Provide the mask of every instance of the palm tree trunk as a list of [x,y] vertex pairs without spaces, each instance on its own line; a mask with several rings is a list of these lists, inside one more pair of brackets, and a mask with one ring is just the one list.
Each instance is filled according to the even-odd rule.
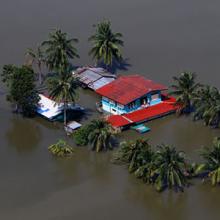
[[42,82],[42,75],[41,64],[39,62],[38,66],[39,74],[38,72],[39,76],[38,74],[39,78],[39,83],[41,86]]
[[68,125],[67,124],[67,113],[66,110],[67,112],[66,105],[66,101],[64,101],[64,126]]

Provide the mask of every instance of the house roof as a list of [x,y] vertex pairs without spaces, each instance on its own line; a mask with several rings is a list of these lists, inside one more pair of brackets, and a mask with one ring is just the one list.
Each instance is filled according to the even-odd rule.
[[95,90],[105,85],[114,80],[115,80],[116,76],[112,74],[107,72],[105,69],[96,67],[84,67],[82,68],[78,68],[78,70],[73,74],[76,74],[79,81],[86,85],[90,88]]
[[141,97],[150,92],[160,90],[165,90],[168,88],[167,87],[160,84],[154,83],[153,81],[146,79],[142,76],[138,75],[132,75],[128,76],[122,76],[110,83],[96,90],[97,93],[108,98],[121,104],[125,105]]

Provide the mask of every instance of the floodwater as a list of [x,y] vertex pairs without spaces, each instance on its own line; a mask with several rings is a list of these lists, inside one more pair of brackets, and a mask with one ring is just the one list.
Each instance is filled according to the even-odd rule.
[[[5,88],[0,83],[0,220],[65,220],[76,219],[85,220],[89,219],[100,220],[106,219],[170,220],[219,219],[220,209],[220,189],[212,187],[199,181],[195,183],[183,193],[167,192],[159,194],[151,187],[144,184],[127,173],[126,168],[110,164],[111,153],[93,153],[84,148],[77,148],[74,157],[68,160],[56,159],[50,156],[47,150],[48,145],[65,136],[59,124],[50,123],[40,118],[30,119],[25,119],[20,116],[12,114],[10,105],[5,101]],[[138,73],[154,80],[168,85],[171,81],[172,76],[183,70],[191,70],[197,72],[200,81],[220,88],[220,27],[220,2],[216,0],[188,0],[182,1],[166,0],[138,0],[134,1],[116,0],[62,0],[21,0],[17,1],[7,0],[0,0],[0,65],[11,63],[22,64],[24,60],[24,53],[26,48],[35,46],[46,38],[49,31],[57,27],[80,39],[80,43],[77,45],[81,58],[75,61],[75,65],[94,64],[88,56],[89,45],[87,40],[93,30],[92,25],[104,18],[111,19],[114,30],[122,32],[124,36],[125,45],[123,52],[128,64],[128,70],[116,70],[125,74]],[[166,143],[171,144],[184,151],[193,159],[198,159],[196,150],[202,145],[210,145],[213,137],[219,135],[219,130],[213,130],[204,126],[201,122],[194,123],[187,117],[170,116],[148,123],[153,131],[143,136],[150,139],[152,144]],[[82,120],[82,124],[97,116],[94,107],[98,97],[90,91],[81,91],[79,103],[88,108],[90,113]],[[122,139],[133,139],[139,137],[134,131],[127,131],[120,135]]]

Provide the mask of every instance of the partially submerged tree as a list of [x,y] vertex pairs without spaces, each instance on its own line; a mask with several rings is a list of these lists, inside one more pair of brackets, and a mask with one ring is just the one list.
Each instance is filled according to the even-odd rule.
[[68,124],[67,123],[67,110],[69,106],[75,103],[77,96],[77,91],[76,91],[78,87],[78,81],[76,78],[72,77],[71,73],[65,73],[67,74],[58,75],[55,77],[50,78],[48,87],[50,94],[49,94],[51,98],[55,100],[57,103],[62,105],[63,103],[64,119],[64,125]]
[[154,151],[149,144],[147,140],[137,139],[139,140],[127,142],[122,142],[120,147],[113,157],[113,162],[117,162],[124,163],[128,165],[129,172],[134,172],[135,176],[141,179],[146,183],[155,185],[158,191],[162,191],[167,188],[171,188],[177,190],[183,190],[188,184],[188,178],[191,177],[190,169],[191,167],[186,161],[184,153],[166,145],[159,146],[157,151]]
[[34,75],[33,69],[27,66],[17,67],[13,65],[5,65],[3,68],[2,78],[3,82],[7,85],[9,89],[9,93],[7,97],[8,100],[15,105],[15,110],[16,112],[20,112],[25,116],[30,117],[35,115],[39,100],[40,99],[35,86]]
[[26,65],[29,66],[33,67],[33,64],[36,64],[38,69],[38,75],[39,83],[42,84],[42,68],[43,66],[46,62],[44,53],[41,46],[38,46],[36,50],[32,49],[33,48],[28,48],[26,52],[26,55],[28,59],[27,58]]
[[73,148],[69,145],[63,140],[59,140],[56,144],[50,145],[48,148],[49,152],[51,152],[54,156],[63,157],[71,156],[74,152]]
[[108,150],[113,148],[112,141],[113,135],[113,131],[111,127],[106,121],[102,120],[93,120],[90,125],[91,127],[91,129],[88,135],[88,140],[91,149],[96,151],[97,152],[103,151],[104,150]]
[[203,86],[197,93],[194,99],[194,103],[195,109],[194,118],[195,120],[202,119],[203,119],[206,125],[209,125],[216,128],[217,127],[219,126],[220,118],[220,93],[218,89],[214,87],[208,86]]
[[207,147],[202,149],[201,151],[201,155],[204,161],[203,163],[198,166],[195,172],[197,175],[201,175],[208,179],[214,187],[215,186],[220,184],[220,138],[215,138],[213,142],[213,143],[212,147],[208,148]]
[[103,62],[106,66],[107,67],[111,66],[114,59],[117,61],[121,61],[122,59],[122,55],[120,47],[124,46],[123,45],[123,41],[121,40],[122,36],[122,34],[117,32],[115,34],[112,30],[110,21],[108,21],[104,20],[96,25],[95,28],[96,26],[95,34],[90,37],[89,40],[92,44],[92,48],[89,53],[96,61],[97,62]]
[[161,191],[168,187],[169,188],[174,188],[174,189],[183,191],[184,187],[188,186],[188,177],[186,166],[187,168],[187,164],[186,160],[185,155],[182,151],[178,151],[174,148],[167,145],[161,145],[156,153],[155,164],[156,167],[155,172],[156,173],[155,180],[156,187],[158,191]]
[[125,142],[127,141],[121,143],[119,148],[114,155],[114,159],[113,160],[114,162],[118,162],[128,164],[129,173],[130,172],[134,172],[144,165],[150,160],[151,160],[151,154],[152,152],[150,144],[149,146],[148,140],[138,139],[134,141]]
[[171,85],[171,90],[170,94],[175,96],[176,98],[176,103],[179,107],[179,112],[182,113],[188,113],[192,111],[192,107],[193,99],[197,91],[197,90],[200,86],[200,84],[198,83],[196,83],[196,74],[191,72],[185,72],[181,73],[180,77],[173,77],[175,84]]
[[88,137],[89,133],[93,130],[93,126],[92,128],[91,124],[86,124],[88,125],[85,125],[75,131],[72,135],[73,139],[74,139],[76,144],[79,146],[84,146],[88,145],[89,141]]
[[78,43],[78,39],[74,38],[69,38],[67,34],[58,29],[53,32],[52,31],[49,35],[49,39],[43,42],[42,45],[45,49],[46,59],[47,66],[48,66],[50,70],[60,73],[65,73],[64,71],[68,68],[71,59],[78,58],[79,56],[77,50],[74,46],[74,43]]

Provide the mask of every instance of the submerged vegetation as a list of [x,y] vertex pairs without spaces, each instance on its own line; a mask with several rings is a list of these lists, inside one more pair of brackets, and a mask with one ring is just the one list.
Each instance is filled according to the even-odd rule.
[[134,173],[136,177],[142,179],[145,183],[154,185],[158,191],[162,191],[166,188],[171,188],[183,191],[184,187],[188,186],[188,176],[186,168],[187,164],[184,152],[178,152],[175,148],[165,145],[159,146],[157,151],[153,150],[147,140],[138,139],[138,140],[130,142],[122,142],[120,147],[116,153],[115,153],[113,161],[116,162],[121,162],[127,164],[129,172]]
[[42,84],[42,70],[43,66],[46,62],[46,60],[45,56],[44,51],[43,51],[41,46],[38,46],[36,50],[32,49],[33,48],[28,48],[26,52],[26,55],[27,59],[25,63],[25,65],[30,66],[32,69],[33,67],[34,63],[37,67],[38,74],[39,84]]
[[110,21],[105,20],[95,25],[96,31],[95,29],[95,34],[90,37],[89,40],[92,44],[93,45],[91,51],[90,49],[89,55],[92,55],[93,59],[95,59],[97,63],[102,62],[108,67],[112,65],[114,58],[117,62],[122,60],[122,55],[120,47],[124,45],[123,41],[121,40],[122,36],[122,34],[118,32],[114,33],[111,28],[111,24]]
[[67,33],[63,32],[60,30],[56,30],[53,32],[49,33],[49,39],[43,42],[41,46],[45,49],[46,59],[46,63],[49,69],[49,70],[54,71],[60,73],[64,73],[67,69],[69,65],[71,60],[75,58],[79,58],[79,56],[77,50],[74,46],[73,44],[78,42],[78,39],[74,38],[68,38],[68,37]]
[[50,153],[51,151],[51,154],[55,155],[53,156],[64,157],[71,156],[74,152],[73,148],[67,144],[64,140],[59,140],[58,142],[54,144],[49,146],[48,149]]
[[[43,84],[47,87],[50,97],[59,103],[63,103],[64,117],[64,124],[67,125],[67,110],[71,105],[75,103],[77,96],[78,80],[72,76],[71,72],[72,60],[79,57],[75,44],[79,39],[69,37],[66,33],[59,30],[55,30],[49,34],[49,38],[40,45],[36,50],[28,49],[26,53],[28,59],[24,65],[20,67],[13,65],[4,65],[1,76],[2,80],[8,88],[8,94],[7,98],[15,107],[15,111],[20,113],[24,116],[30,117],[35,115],[39,100],[33,67],[36,65],[38,74],[39,84]],[[154,148],[150,145],[148,140],[141,139],[121,142],[120,146],[114,154],[113,159],[114,163],[126,164],[129,172],[134,174],[137,178],[142,179],[145,183],[153,185],[158,191],[162,191],[166,189],[173,189],[177,191],[183,191],[185,187],[189,187],[189,180],[193,177],[201,177],[209,180],[213,186],[220,185],[220,139],[216,137],[211,148],[203,148],[200,153],[204,163],[198,164],[192,164],[187,160],[184,152],[178,150],[174,147],[163,144]],[[179,77],[173,77],[174,84],[170,86],[170,94],[175,96],[176,100],[176,104],[179,108],[177,113],[184,114],[193,113],[193,120],[203,120],[205,124],[214,128],[219,127],[220,119],[220,93],[217,88],[206,85],[202,85],[196,82],[196,74],[191,72],[182,72]],[[88,39],[92,43],[92,47],[89,53],[95,60],[97,64],[104,64],[107,68],[111,66],[114,61],[120,62],[122,58],[121,48],[124,44],[122,38],[122,34],[113,32],[109,21],[104,20],[95,26],[95,33]],[[72,135],[76,145],[87,146],[94,151],[99,152],[113,149],[115,142],[114,136],[115,132],[111,126],[104,119],[95,119],[88,124],[80,128]],[[60,157],[71,156],[74,152],[73,148],[67,144],[64,140],[60,140],[47,148],[54,155]],[[42,70],[45,65],[53,74],[44,81],[42,74]]]
[[180,77],[173,77],[175,84],[171,85],[171,90],[170,94],[176,96],[176,103],[179,107],[180,105],[179,112],[180,113],[190,113],[192,110],[193,100],[196,94],[198,87],[199,89],[200,84],[196,83],[195,78],[196,80],[196,74],[191,72],[184,72],[180,74]]
[[197,175],[201,175],[205,178],[211,181],[211,184],[214,186],[218,184],[220,184],[220,138],[215,138],[213,141],[213,146],[210,148],[203,148],[200,153],[204,161],[203,163],[199,165],[195,171],[195,172]]
[[170,87],[171,89],[170,94],[176,96],[176,103],[179,107],[179,113],[193,113],[193,120],[203,120],[205,125],[209,125],[213,128],[218,128],[220,121],[220,93],[218,89],[214,87],[206,85],[201,84],[196,82],[196,74],[189,72],[182,72],[179,77],[174,77],[175,84]]
[[6,65],[3,67],[2,80],[7,86],[9,91],[9,92],[7,96],[8,101],[10,101],[15,107],[15,111],[16,113],[20,113],[24,116],[29,117],[31,117],[35,115],[39,99],[39,96],[36,89],[34,76],[34,72],[32,68],[26,66],[18,67],[14,65]]
[[73,135],[73,137],[77,145],[83,146],[87,146],[88,145],[90,149],[95,151],[98,152],[105,150],[109,150],[113,149],[113,132],[114,134],[112,127],[105,121],[101,119],[100,120],[96,119],[97,120],[92,120],[89,124],[79,129]]
[[68,124],[67,123],[67,111],[68,105],[74,104],[77,96],[76,90],[78,87],[78,82],[76,78],[72,77],[73,76],[69,73],[65,73],[67,74],[62,74],[55,77],[52,77],[49,82],[50,86],[48,87],[50,96],[53,99],[58,103],[63,103],[64,113],[64,125]]

